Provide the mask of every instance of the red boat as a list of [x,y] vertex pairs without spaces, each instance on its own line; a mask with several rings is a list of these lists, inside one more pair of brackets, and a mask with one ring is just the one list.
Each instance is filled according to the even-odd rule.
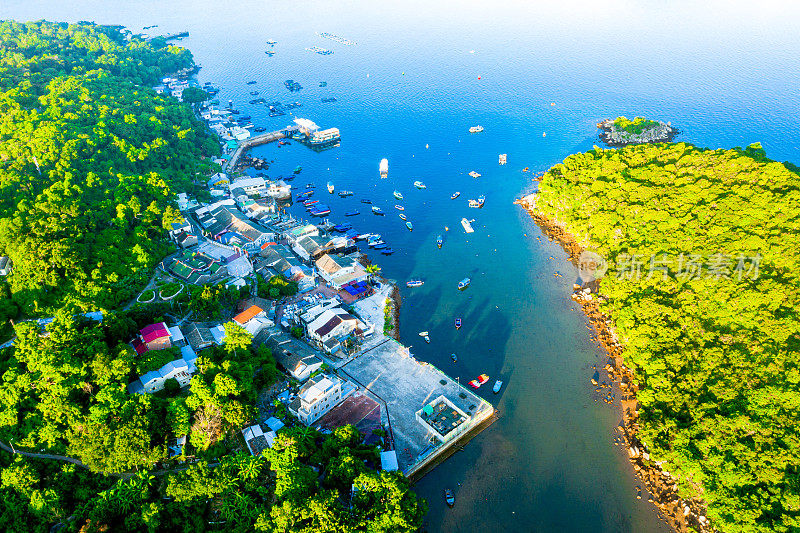
[[455,321],[455,327],[458,331],[462,325],[462,319],[460,318],[456,318]]

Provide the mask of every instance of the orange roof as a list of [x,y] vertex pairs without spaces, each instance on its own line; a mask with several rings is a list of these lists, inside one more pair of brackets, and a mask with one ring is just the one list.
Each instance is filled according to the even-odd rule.
[[243,325],[245,324],[257,315],[263,312],[263,309],[253,304],[252,306],[235,316],[233,319],[237,324]]

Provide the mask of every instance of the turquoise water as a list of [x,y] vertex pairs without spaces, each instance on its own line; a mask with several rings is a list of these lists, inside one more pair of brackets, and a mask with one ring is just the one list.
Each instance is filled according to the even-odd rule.
[[[430,500],[429,531],[666,531],[651,505],[635,499],[635,480],[622,452],[610,441],[620,413],[593,400],[588,382],[600,352],[588,339],[585,322],[568,297],[575,274],[562,252],[547,240],[512,200],[532,189],[531,176],[520,169],[541,170],[595,144],[595,123],[607,117],[644,115],[670,121],[684,132],[678,139],[716,148],[761,142],[772,159],[800,162],[797,133],[800,129],[798,7],[725,3],[700,8],[694,3],[563,2],[545,5],[442,2],[405,2],[387,6],[363,1],[286,3],[132,2],[116,5],[98,1],[62,3],[7,0],[0,6],[0,18],[90,20],[137,28],[158,23],[157,32],[191,31],[184,43],[203,67],[198,79],[223,86],[218,98],[233,101],[258,124],[274,130],[290,123],[291,116],[268,118],[265,107],[248,105],[251,78],[266,101],[302,102],[296,115],[342,129],[341,147],[318,154],[299,146],[258,148],[254,153],[277,160],[269,175],[288,173],[299,163],[304,168],[295,185],[314,181],[333,209],[332,220],[351,222],[360,231],[380,232],[397,252],[392,257],[374,256],[386,276],[402,281],[418,276],[426,281],[424,287],[402,290],[401,335],[416,356],[465,381],[484,372],[507,383],[501,394],[483,393],[501,411],[499,421],[417,484],[417,491]],[[393,189],[403,192],[405,212],[415,226],[409,233],[394,209]],[[344,200],[323,192],[328,180],[357,194]],[[314,31],[335,33],[359,42],[350,47],[317,37]],[[452,510],[442,505],[442,488],[454,487],[458,502]],[[377,218],[358,199],[368,197],[388,214]],[[476,219],[474,235],[465,235],[458,221],[464,216]],[[468,209],[466,201],[483,193],[488,198],[484,209]],[[298,80],[306,88],[292,95],[282,87],[286,78]],[[390,178],[378,179],[378,161],[389,158]],[[303,50],[310,45],[335,50],[332,56],[320,56]],[[474,281],[466,292],[456,291],[456,283],[467,275]],[[264,55],[266,39],[277,39],[274,58]],[[419,330],[431,331],[431,345],[420,342]],[[466,130],[479,123],[486,132],[471,136]],[[508,166],[497,166],[497,154],[508,153]],[[345,219],[344,212],[356,207],[363,215]],[[427,183],[427,191],[412,188],[416,178]],[[458,333],[452,324],[457,315],[465,320]],[[436,249],[436,235],[444,234],[444,248]],[[471,169],[484,174],[477,180],[466,175]],[[320,98],[333,96],[339,101],[325,105]]]

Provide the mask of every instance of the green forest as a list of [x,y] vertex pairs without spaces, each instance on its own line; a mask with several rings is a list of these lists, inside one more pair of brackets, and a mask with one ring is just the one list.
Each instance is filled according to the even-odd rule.
[[619,130],[625,131],[629,133],[638,135],[651,128],[658,126],[659,122],[647,119],[643,117],[635,117],[632,121],[623,116],[619,116],[614,121],[614,126]]
[[711,522],[720,531],[759,532],[800,530],[800,434],[796,421],[800,415],[800,238],[800,178],[794,165],[768,160],[761,146],[712,150],[679,143],[631,146],[615,150],[597,149],[569,157],[542,176],[535,209],[551,220],[562,224],[586,249],[597,252],[608,260],[609,270],[601,280],[600,293],[608,299],[600,307],[613,319],[623,349],[625,364],[633,371],[638,387],[640,438],[664,469],[680,477],[680,493],[706,501]]
[[18,316],[47,315],[67,303],[85,309],[109,310],[134,296],[147,282],[154,267],[168,251],[164,228],[176,215],[174,193],[193,189],[195,176],[208,168],[208,156],[220,152],[218,143],[187,106],[170,97],[157,95],[150,87],[167,74],[194,66],[190,52],[157,39],[149,42],[137,38],[127,41],[118,29],[88,24],[0,21],[0,254],[11,257],[14,267],[0,295],[0,322]]

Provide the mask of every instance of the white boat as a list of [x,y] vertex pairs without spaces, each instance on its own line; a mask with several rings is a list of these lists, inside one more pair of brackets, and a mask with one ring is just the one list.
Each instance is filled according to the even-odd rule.
[[406,215],[402,213],[401,213],[398,215],[400,219],[406,221],[407,219]]
[[472,208],[480,208],[481,206],[477,200],[471,199],[468,202],[469,207]]
[[478,125],[476,126],[470,127],[469,130],[470,133],[479,133],[484,131],[484,129],[482,126]]
[[474,229],[473,229],[469,220],[465,218],[461,218],[461,223],[466,233],[470,233],[474,232]]
[[481,177],[481,174],[475,171],[471,171],[470,173],[469,171],[469,175],[474,178],[478,178]]
[[329,193],[333,194],[334,190],[334,185],[331,181],[327,182],[327,189]]
[[420,333],[419,331],[419,336],[424,337],[429,335],[429,332],[427,331],[421,331]]
[[421,181],[415,181],[414,184],[415,187],[419,189],[425,189],[427,188],[425,184]]
[[459,282],[458,285],[458,289],[460,290],[464,290],[469,286],[471,282],[471,278],[465,278]]
[[396,199],[401,200],[403,200],[403,196],[399,191],[395,190],[393,193],[393,195]]
[[457,191],[451,195],[451,200],[453,200],[459,197],[460,196],[460,192]]
[[507,162],[507,154],[500,154],[499,157],[499,164],[501,165],[505,165]]
[[501,380],[496,380],[496,381],[493,387],[493,391],[496,395],[501,390],[503,383]]
[[380,177],[383,178],[387,178],[388,176],[388,159],[385,158],[380,161],[379,169]]

